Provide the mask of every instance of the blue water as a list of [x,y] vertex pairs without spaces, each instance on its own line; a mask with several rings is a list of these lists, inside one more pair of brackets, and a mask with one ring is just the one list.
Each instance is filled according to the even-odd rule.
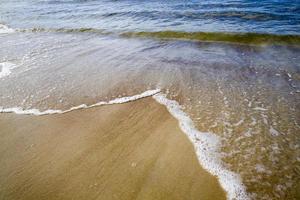
[[300,34],[300,0],[220,0],[198,1],[194,0],[180,1],[176,0],[172,1],[156,0],[124,0],[120,1],[104,0],[67,0],[63,1],[53,0],[0,0],[0,22],[15,28],[94,28],[112,32],[137,31],[161,31],[165,30],[195,32],[249,32],[279,34]]
[[[0,79],[0,109],[17,107],[42,110],[55,109],[66,110],[77,105],[85,104],[90,105],[100,101],[108,101],[118,97],[135,95],[150,89],[160,88],[169,98],[180,103],[200,131],[213,133],[221,138],[220,156],[226,168],[239,175],[249,194],[254,200],[300,200],[300,42],[300,0],[234,0],[183,1],[173,0],[122,0],[118,1],[106,0],[0,0],[0,71],[5,66],[17,66],[10,70],[11,74]],[[151,38],[129,37],[122,37],[124,32],[156,32],[165,31],[175,31],[195,32],[212,32],[217,34],[198,33],[194,34],[180,33],[184,35],[215,35],[212,41],[201,37],[198,41],[174,40],[159,40]],[[289,36],[278,36],[254,34],[222,34],[222,32],[284,34]],[[26,192],[32,186],[24,184],[22,192]],[[45,191],[52,195],[56,191]],[[105,31],[113,34],[101,34]],[[222,36],[229,35],[235,39]]]

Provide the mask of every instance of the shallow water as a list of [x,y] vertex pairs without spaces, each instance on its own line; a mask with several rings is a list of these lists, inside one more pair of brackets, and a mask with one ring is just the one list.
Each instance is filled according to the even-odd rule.
[[[10,1],[0,3],[0,21],[10,33],[0,34],[0,70],[5,66],[15,66],[10,69],[10,74],[0,78],[0,107],[9,108],[14,107],[65,110],[81,104],[91,105],[100,101],[107,101],[118,97],[135,95],[150,89],[161,89],[169,99],[175,100],[181,104],[184,111],[189,114],[198,129],[203,132],[211,132],[221,137],[222,143],[221,155],[226,167],[240,175],[252,199],[296,199],[300,197],[300,82],[300,46],[278,45],[256,45],[170,40],[155,40],[148,38],[131,38],[121,37],[115,32],[156,31],[166,30],[183,31],[194,31],[261,32],[287,34],[299,34],[299,18],[297,14],[298,4],[294,1],[283,3],[279,1],[229,1],[222,4],[218,0],[204,3],[190,2],[185,4],[178,2],[116,1],[64,1],[64,3],[56,1]],[[93,28],[113,33],[108,35],[87,31],[72,32],[64,31],[32,31],[33,28],[57,29],[62,28]],[[178,14],[191,12],[187,18]],[[179,20],[184,20],[183,24],[176,24]],[[263,6],[257,8],[258,3]]]
[[299,72],[299,49],[281,46],[274,47],[270,46],[264,47],[222,44],[173,41],[157,41],[145,39],[127,39],[109,36],[96,37],[92,34],[36,33],[16,33],[0,37],[2,47],[0,51],[1,61],[11,62],[17,65],[9,76],[1,78],[0,88],[1,92],[0,105],[6,107],[38,108],[42,110],[50,109],[65,109],[85,103],[89,105],[97,102],[123,96],[129,96],[151,89],[161,88],[170,98],[178,101],[192,118],[199,130],[204,132],[208,131],[220,135],[223,141],[222,155],[227,167],[241,175],[249,191],[261,198],[296,198],[298,189],[299,177],[299,92],[300,85]]

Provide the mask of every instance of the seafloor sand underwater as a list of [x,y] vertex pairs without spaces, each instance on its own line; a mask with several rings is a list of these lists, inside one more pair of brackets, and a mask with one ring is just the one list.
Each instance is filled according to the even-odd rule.
[[[187,41],[126,38],[86,33],[20,32],[8,29],[6,34],[0,37],[1,48],[0,107],[1,178],[0,199],[61,199],[92,198],[107,199],[112,198],[169,199],[214,199],[218,198],[237,199],[297,199],[299,195],[299,110],[299,48],[295,46],[250,45]],[[156,101],[165,106],[160,106],[151,98],[139,99],[153,94]],[[173,120],[173,123],[165,123],[162,116]],[[142,139],[130,142],[131,135]],[[130,159],[137,156],[142,161],[136,162]],[[123,116],[113,115],[121,111]],[[156,138],[148,139],[154,133]],[[123,102],[123,105],[111,105]],[[96,181],[89,177],[98,177]],[[101,188],[91,193],[97,187]]]

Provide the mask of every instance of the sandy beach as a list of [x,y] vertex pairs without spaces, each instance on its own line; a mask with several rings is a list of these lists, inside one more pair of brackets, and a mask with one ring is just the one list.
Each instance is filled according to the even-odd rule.
[[124,200],[129,199],[173,199],[203,200],[208,199],[214,200],[226,198],[225,193],[220,186],[216,178],[201,168],[194,151],[192,144],[178,126],[178,122],[167,110],[164,106],[158,104],[153,98],[149,97],[123,104],[99,106],[94,108],[77,110],[68,113],[40,116],[8,114],[0,113],[0,199],[12,200],[27,199],[97,199],[101,200],[120,199]]
[[299,1],[258,0],[248,1],[243,0],[173,1],[157,0],[153,1],[69,0],[60,1],[48,0],[0,0],[0,200],[135,200],[194,200],[300,200],[300,22]]

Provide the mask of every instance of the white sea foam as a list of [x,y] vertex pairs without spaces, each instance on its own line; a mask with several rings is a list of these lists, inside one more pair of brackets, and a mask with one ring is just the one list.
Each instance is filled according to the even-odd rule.
[[78,106],[76,106],[66,110],[51,110],[41,111],[37,109],[31,109],[25,110],[19,107],[11,108],[0,108],[0,113],[13,113],[27,115],[38,115],[61,114],[69,112],[80,109],[89,108],[104,105],[119,104],[137,100],[142,98],[151,96],[159,103],[167,107],[168,111],[177,119],[182,130],[188,137],[193,144],[200,163],[204,168],[212,174],[218,177],[219,181],[221,185],[227,193],[227,199],[234,200],[245,200],[249,199],[245,187],[242,183],[239,175],[232,172],[226,169],[223,165],[219,154],[220,140],[218,136],[211,133],[201,132],[196,129],[192,121],[187,114],[183,112],[180,105],[175,101],[167,99],[165,95],[160,93],[159,89],[154,90],[149,90],[137,95],[119,98],[107,102],[103,101],[90,105],[83,104]]
[[14,29],[10,28],[7,26],[3,24],[0,24],[0,34],[4,34],[11,33],[15,32]]
[[192,121],[187,114],[183,112],[180,105],[175,101],[167,99],[164,94],[160,93],[152,96],[158,102],[166,106],[168,110],[179,122],[180,127],[185,134],[186,134],[193,144],[200,163],[204,168],[212,174],[218,177],[219,181],[221,185],[227,193],[227,199],[233,200],[234,199],[239,200],[243,200],[250,199],[246,191],[245,187],[242,183],[240,176],[226,169],[223,165],[219,153],[220,141],[219,137],[211,133],[201,132],[196,129]]
[[82,104],[78,106],[72,107],[70,109],[64,110],[56,110],[48,109],[50,110],[41,111],[38,109],[27,109],[27,110],[20,108],[22,107],[4,108],[0,107],[0,113],[11,113],[27,115],[38,115],[38,116],[42,115],[57,114],[61,114],[69,112],[80,109],[96,107],[97,106],[115,104],[119,104],[124,103],[151,96],[161,91],[157,89],[155,90],[149,90],[137,95],[125,97],[118,98],[107,102],[103,101],[90,105]]
[[1,68],[0,74],[0,78],[2,78],[6,76],[9,76],[11,74],[11,70],[17,66],[13,63],[9,62],[3,62],[1,63],[0,64],[0,70]]
[[253,109],[253,110],[262,111],[267,111],[268,109],[261,107],[256,107],[254,108]]

